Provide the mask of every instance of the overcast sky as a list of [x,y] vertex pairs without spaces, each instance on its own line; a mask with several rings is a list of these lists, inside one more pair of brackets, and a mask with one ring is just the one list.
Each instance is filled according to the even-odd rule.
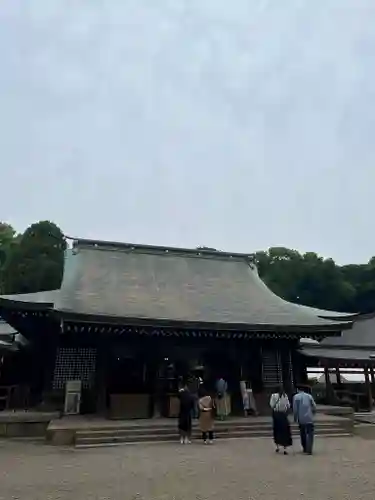
[[10,222],[20,231],[34,221],[48,219],[55,221],[67,235],[132,242],[185,246],[205,245],[227,250],[248,252],[275,246],[285,246],[331,256],[340,263],[367,261],[375,252],[375,0],[58,0],[3,0],[0,4],[0,219]]

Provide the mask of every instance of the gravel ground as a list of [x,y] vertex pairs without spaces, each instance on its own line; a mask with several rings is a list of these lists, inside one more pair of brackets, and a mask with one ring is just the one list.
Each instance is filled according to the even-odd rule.
[[301,454],[296,443],[295,452],[286,457],[275,454],[272,443],[268,440],[224,440],[212,446],[205,446],[200,443],[182,446],[178,444],[142,445],[82,450],[54,448],[46,445],[6,441],[0,442],[0,499],[45,500],[105,500],[197,500],[244,500],[290,500],[302,498],[306,500],[373,500],[375,496],[375,441],[366,441],[359,438],[327,439],[317,438],[316,454],[310,457]]

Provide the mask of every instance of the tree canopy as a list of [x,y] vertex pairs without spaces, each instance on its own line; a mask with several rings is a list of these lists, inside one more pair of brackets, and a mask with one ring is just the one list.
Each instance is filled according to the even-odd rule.
[[0,221],[0,293],[3,293],[4,289],[4,277],[5,269],[7,262],[10,257],[12,250],[14,246],[18,240],[17,238],[15,229],[9,224]]
[[15,293],[30,293],[40,291],[51,290],[59,288],[61,283],[63,271],[64,259],[64,253],[66,246],[64,236],[60,229],[53,223],[48,221],[42,221],[31,225],[22,235],[17,238],[17,242],[13,245],[5,262],[3,272],[3,287],[4,293],[12,294]]
[[[323,309],[350,312],[366,312],[375,311],[375,255],[367,264],[354,264],[339,266],[331,259],[326,259],[313,252],[309,252],[302,254],[295,250],[282,247],[274,247],[264,251],[259,251],[254,254],[260,276],[274,293],[289,301]],[[13,227],[5,222],[0,222],[0,293],[26,293],[56,289],[60,287],[63,273],[65,242],[64,236],[60,228],[50,221],[41,221],[31,225],[23,234],[18,234]],[[215,250],[209,247],[201,246],[201,250]]]
[[[353,272],[351,277],[345,271],[345,267],[340,267],[331,259],[325,259],[312,252],[301,254],[297,251],[284,248],[272,248],[267,251],[257,252],[255,256],[260,276],[272,290],[278,295],[289,301],[323,309],[349,312],[375,310],[375,294],[373,296],[374,300],[361,303],[358,298],[361,288],[360,282],[356,284],[356,280],[363,282],[358,273]],[[375,287],[375,273],[372,280]]]

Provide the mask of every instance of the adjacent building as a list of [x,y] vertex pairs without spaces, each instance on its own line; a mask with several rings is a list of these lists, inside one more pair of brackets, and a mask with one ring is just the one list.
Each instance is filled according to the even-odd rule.
[[[308,366],[324,368],[324,379],[327,390],[328,402],[334,402],[341,399],[348,399],[358,409],[363,408],[372,409],[374,405],[373,394],[375,387],[375,313],[355,316],[352,328],[343,331],[341,337],[328,337],[319,342],[303,341],[301,353],[305,356]],[[366,392],[349,390],[347,389],[348,381],[342,379],[342,373],[350,373],[350,369],[357,375],[359,368],[364,373]],[[336,386],[334,391],[332,385]]]

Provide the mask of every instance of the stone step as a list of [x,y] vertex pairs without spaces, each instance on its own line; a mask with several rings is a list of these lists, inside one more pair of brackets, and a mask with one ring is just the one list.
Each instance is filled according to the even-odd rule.
[[[76,432],[75,446],[117,443],[127,444],[128,443],[160,442],[177,441],[177,431],[162,434],[153,432],[151,431],[146,433],[130,434],[106,433],[85,431],[84,433]],[[235,429],[227,432],[215,429],[215,435],[217,439],[268,437],[272,436],[272,427],[268,428],[250,430],[246,429],[239,430]],[[327,436],[340,434],[341,435],[352,435],[349,431],[341,426],[337,425],[335,426],[320,426],[316,428],[316,435],[323,435]],[[200,437],[199,431],[194,431],[192,438],[199,441]],[[292,431],[293,435],[298,436],[298,429],[292,426]]]
[[[148,426],[113,428],[107,428],[95,429],[91,428],[86,430],[77,430],[76,435],[82,437],[90,435],[103,436],[109,436],[114,434],[124,436],[132,436],[148,434],[157,435],[176,435],[177,429],[177,425],[164,427]],[[215,433],[231,433],[237,431],[246,431],[253,432],[259,430],[264,430],[269,431],[272,427],[272,422],[268,421],[268,422],[255,423],[254,425],[230,424],[227,425],[223,424],[215,426]],[[321,422],[315,427],[325,429],[335,428],[338,426],[348,428],[350,423],[345,421],[343,423],[335,421],[329,422]],[[198,426],[193,426],[193,432],[199,431]],[[293,423],[292,428],[296,427]]]
[[[165,439],[175,440],[177,433],[177,419],[151,419],[113,422],[102,418],[71,417],[73,418],[60,419],[52,421],[48,427],[46,438],[52,445],[73,445],[88,441],[94,438],[94,442],[120,440],[127,442],[140,441],[157,441]],[[272,419],[265,417],[257,417],[253,418],[232,418],[225,421],[215,421],[215,434],[228,438],[234,435],[247,436],[256,436],[263,435],[268,437],[272,435]],[[317,415],[315,423],[316,433],[325,432],[353,433],[353,419],[334,416]],[[193,435],[199,435],[199,421],[193,420]],[[291,421],[293,432],[298,433],[298,427]]]
[[370,440],[375,440],[375,424],[367,423],[359,423],[354,426],[354,435],[362,437],[363,439]]
[[[178,443],[178,438],[175,434],[173,437],[163,438],[157,435],[153,436],[146,436],[138,437],[137,440],[125,440],[120,438],[111,440],[94,440],[87,438],[83,439],[76,443],[76,448],[79,449],[103,447],[124,445],[157,444]],[[215,440],[226,441],[233,439],[245,440],[261,438],[270,439],[273,435],[258,431],[251,434],[245,433],[235,433],[224,436],[215,436]],[[339,438],[348,437],[352,437],[352,434],[341,429],[337,428],[328,432],[324,431],[315,433],[317,437]],[[197,437],[193,438],[193,444],[198,444],[202,442],[198,435]],[[295,439],[299,439],[298,433],[292,433]]]
[[[131,420],[107,421],[108,423],[104,425],[101,423],[95,423],[88,421],[86,426],[91,430],[100,430],[104,429],[119,430],[132,430],[147,428],[151,427],[158,430],[176,428],[177,424],[177,418],[165,419],[160,422],[156,419]],[[215,421],[215,427],[230,427],[238,425],[248,427],[255,427],[272,424],[272,418],[270,416],[265,418],[244,418],[230,419],[222,421],[218,420]],[[316,423],[319,424],[325,422],[332,423],[344,421],[352,421],[352,419],[345,417],[328,416],[323,419],[319,414]],[[193,419],[193,425],[199,426],[199,424],[197,419]]]
[[[128,431],[135,432],[150,428],[160,432],[164,430],[167,431],[171,429],[175,429],[177,426],[177,417],[176,419],[172,419],[168,422],[159,424],[152,421],[148,421],[146,420],[141,423],[134,424],[123,422],[123,423],[108,425],[90,425],[88,428],[92,431],[110,430],[111,431]],[[271,418],[260,421],[256,421],[244,419],[240,421],[232,422],[234,421],[215,421],[215,428],[232,428],[237,426],[253,428],[261,426],[269,426],[272,422]],[[193,427],[198,427],[199,423],[198,420],[193,420]],[[330,423],[336,423],[333,421],[327,421]]]

